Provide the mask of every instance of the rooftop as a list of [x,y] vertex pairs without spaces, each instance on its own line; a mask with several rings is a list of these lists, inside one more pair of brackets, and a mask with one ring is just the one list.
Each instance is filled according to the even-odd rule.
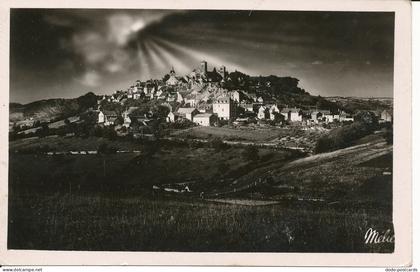
[[191,113],[197,109],[194,108],[180,108],[176,111],[179,113],[187,114]]

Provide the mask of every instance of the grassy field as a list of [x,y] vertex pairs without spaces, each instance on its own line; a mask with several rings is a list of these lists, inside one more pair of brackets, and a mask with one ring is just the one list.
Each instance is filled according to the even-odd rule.
[[172,132],[171,136],[175,137],[191,139],[206,139],[219,138],[226,141],[239,142],[250,142],[259,144],[266,143],[276,144],[283,147],[300,147],[308,149],[313,149],[317,140],[327,132],[316,130],[307,130],[272,127],[242,127],[238,128],[226,127],[194,127],[189,129]]
[[118,150],[138,150],[142,147],[134,142],[121,140],[115,141],[110,140],[105,138],[93,137],[84,138],[74,137],[57,137],[53,137],[37,138],[33,138],[21,139],[13,141],[9,143],[9,150],[12,152],[17,151],[21,151],[32,150],[46,146],[50,149],[56,151],[68,151],[77,150],[75,151],[84,150],[97,150],[101,144],[106,144],[111,147],[114,147]]
[[[392,148],[379,140],[344,150],[298,159],[293,152],[258,149],[258,160],[244,158],[245,148],[218,148],[162,145],[159,149],[148,146],[135,146],[142,152],[101,155],[53,155],[9,153],[9,219],[8,248],[28,249],[169,251],[318,252],[393,252],[393,244],[364,245],[363,238],[366,231],[370,226],[380,230],[392,229],[392,175],[383,174],[392,170]],[[54,139],[40,143],[35,140],[32,144],[49,144],[70,149],[77,145],[76,139]],[[171,188],[180,183],[188,185],[192,192],[179,193],[167,192],[162,188]],[[11,151],[25,146],[23,141],[11,142]],[[323,199],[318,201],[309,198]]]
[[9,248],[34,249],[89,250],[178,251],[188,251],[297,252],[358,252],[389,251],[385,244],[374,247],[366,247],[362,241],[364,229],[372,225],[377,226],[383,220],[380,215],[373,216],[365,213],[338,212],[331,208],[308,207],[302,206],[284,207],[280,205],[264,206],[251,206],[216,204],[207,202],[167,198],[152,198],[141,194],[122,197],[117,194],[112,196],[98,194],[86,195],[66,194],[38,195],[35,199],[33,194],[16,198],[10,204],[11,216],[9,220]]

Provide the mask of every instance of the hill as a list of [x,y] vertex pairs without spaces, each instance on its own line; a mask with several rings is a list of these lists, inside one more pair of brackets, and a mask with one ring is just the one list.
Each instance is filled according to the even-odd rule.
[[34,118],[32,119],[42,121],[54,119],[65,118],[82,112],[96,105],[97,98],[95,94],[90,92],[85,95],[81,96],[77,98],[69,99],[53,99],[41,100],[25,104],[14,103],[10,103],[9,107],[10,113],[10,121],[19,121],[25,119]]
[[335,96],[333,97],[325,97],[325,99],[338,105],[339,107],[347,109],[348,112],[355,112],[359,110],[381,111],[384,110],[391,110],[393,106],[393,98],[384,98],[380,97],[374,98],[370,97],[366,98],[358,97],[343,97]]
[[229,73],[228,80],[222,85],[229,90],[233,90],[237,89],[246,91],[246,92],[260,96],[266,101],[276,103],[280,106],[285,107],[298,107],[307,110],[315,108],[329,110],[336,112],[340,107],[335,103],[327,100],[320,96],[314,96],[299,86],[299,79],[292,77],[281,77],[273,75],[265,76],[250,76],[237,71]]

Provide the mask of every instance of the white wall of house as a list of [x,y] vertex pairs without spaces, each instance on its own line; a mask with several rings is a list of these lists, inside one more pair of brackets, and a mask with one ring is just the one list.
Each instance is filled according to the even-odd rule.
[[167,117],[167,121],[170,122],[175,122],[175,114],[174,116],[173,112],[170,112]]
[[265,114],[266,108],[262,106],[261,106],[258,111],[257,118],[260,119],[265,119]]
[[302,121],[302,116],[298,114],[300,113],[298,112],[291,112],[290,115],[290,121],[294,122],[298,122]]
[[105,114],[104,116],[103,112],[99,112],[98,117],[98,123],[104,123],[105,121]]
[[235,102],[240,102],[240,93],[237,91],[235,91],[231,93],[231,96],[232,100],[237,101]]
[[229,120],[232,116],[231,117],[232,106],[228,98],[227,103],[221,103],[217,102],[213,104],[213,113],[217,114],[218,118],[222,120]]
[[194,122],[201,126],[208,126],[212,125],[210,123],[210,118],[209,116],[203,117],[196,117],[198,116],[194,117]]

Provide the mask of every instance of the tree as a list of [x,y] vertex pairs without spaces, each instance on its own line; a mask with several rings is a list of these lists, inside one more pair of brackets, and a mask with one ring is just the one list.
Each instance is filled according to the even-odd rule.
[[216,150],[217,151],[221,151],[229,148],[229,147],[225,142],[224,144],[223,140],[217,137],[209,141],[210,146]]
[[154,110],[154,115],[158,117],[159,118],[166,118],[168,115],[170,111],[169,107],[164,105],[158,105]]
[[354,120],[362,123],[372,127],[376,128],[378,124],[378,118],[373,112],[367,111],[362,111],[360,112],[359,112],[355,115]]

